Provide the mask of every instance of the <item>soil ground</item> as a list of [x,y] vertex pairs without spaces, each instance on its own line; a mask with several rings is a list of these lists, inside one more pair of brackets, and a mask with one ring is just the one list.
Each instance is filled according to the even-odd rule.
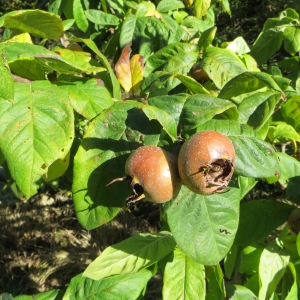
[[[0,290],[0,294],[4,292],[9,293],[15,296],[22,294],[30,295],[51,289],[65,289],[73,276],[85,270],[88,264],[98,256],[106,247],[119,242],[130,236],[142,232],[148,232],[153,233],[157,232],[160,226],[159,221],[159,208],[149,203],[139,203],[139,206],[133,207],[133,211],[124,210],[111,222],[91,231],[84,229],[77,220],[71,197],[62,193],[52,195],[48,193],[41,193],[27,201],[18,201],[9,189],[0,192]],[[157,275],[149,282],[147,294],[145,299],[161,299],[161,276]],[[137,215],[135,211],[142,208]],[[5,184],[1,183],[0,190]]]

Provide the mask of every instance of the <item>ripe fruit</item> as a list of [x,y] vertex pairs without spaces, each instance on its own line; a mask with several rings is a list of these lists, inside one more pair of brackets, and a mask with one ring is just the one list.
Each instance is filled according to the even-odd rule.
[[180,151],[178,159],[178,167],[180,176],[184,184],[191,190],[196,193],[205,195],[222,192],[227,186],[233,174],[235,161],[235,150],[233,145],[229,138],[215,131],[203,131],[195,134],[188,140],[183,145]]
[[288,227],[293,233],[298,234],[300,231],[300,208],[297,208],[293,210],[289,216],[288,221]]
[[142,146],[131,154],[126,161],[125,170],[126,177],[114,179],[111,183],[120,180],[130,180],[130,184],[133,190],[133,194],[127,198],[127,203],[132,203],[144,198],[149,201],[158,203],[162,203],[172,199],[173,197],[177,195],[181,187],[181,180],[178,173],[177,162],[177,158],[170,153],[156,146]]

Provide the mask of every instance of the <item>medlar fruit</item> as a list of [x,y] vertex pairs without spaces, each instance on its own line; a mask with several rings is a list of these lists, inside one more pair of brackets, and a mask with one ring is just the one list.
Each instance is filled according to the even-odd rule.
[[182,183],[178,173],[177,158],[170,153],[156,146],[142,146],[133,152],[127,159],[125,167],[125,177],[113,180],[110,184],[116,181],[123,180],[129,180],[133,191],[133,194],[126,199],[128,204],[135,202],[144,198],[149,201],[157,203],[162,203],[170,200],[179,193]]
[[233,174],[235,161],[235,150],[233,145],[229,138],[217,132],[208,130],[206,131],[199,132],[190,137],[183,145],[180,151],[178,159],[178,167],[180,176],[184,184],[192,191],[199,194],[207,195],[222,192],[227,186]]

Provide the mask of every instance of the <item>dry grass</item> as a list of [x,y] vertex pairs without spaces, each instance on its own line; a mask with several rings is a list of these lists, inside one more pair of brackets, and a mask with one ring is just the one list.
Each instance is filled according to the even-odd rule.
[[[145,204],[143,216],[125,211],[121,212],[113,221],[92,231],[85,230],[77,221],[73,207],[72,200],[68,197],[59,194],[52,196],[41,194],[28,201],[22,201],[16,205],[0,205],[0,267],[1,271],[0,278],[0,293],[7,292],[14,295],[27,294],[33,294],[54,288],[65,289],[71,278],[85,269],[88,264],[108,246],[121,241],[128,237],[140,232],[157,232],[159,225],[159,210],[151,204]],[[149,284],[148,296],[144,299],[160,299],[161,287],[161,276],[156,276]],[[2,203],[5,196],[0,193]]]

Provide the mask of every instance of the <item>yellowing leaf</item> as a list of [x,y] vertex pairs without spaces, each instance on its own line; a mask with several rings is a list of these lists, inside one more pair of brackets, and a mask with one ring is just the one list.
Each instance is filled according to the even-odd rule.
[[132,92],[134,92],[134,93],[138,91],[142,84],[144,67],[144,61],[143,56],[139,55],[141,54],[137,54],[133,56],[130,61],[131,78],[132,86]]
[[29,33],[23,33],[18,35],[17,35],[10,39],[3,42],[1,43],[8,43],[15,42],[24,43],[28,43],[32,44],[32,41],[30,36]]
[[148,10],[146,14],[144,15],[147,16],[153,16],[160,20],[162,19],[162,15],[156,10],[151,8],[148,8]]
[[115,69],[118,80],[126,92],[137,92],[140,87],[142,83],[144,67],[143,61],[143,57],[138,54],[134,55],[130,61],[131,47],[131,41],[124,48],[118,61],[115,66]]

